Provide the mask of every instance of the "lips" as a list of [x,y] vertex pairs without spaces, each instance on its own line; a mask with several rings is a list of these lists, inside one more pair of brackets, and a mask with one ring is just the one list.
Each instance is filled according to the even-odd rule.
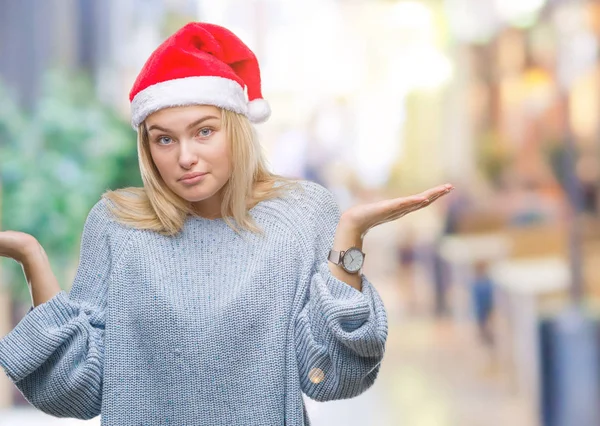
[[203,172],[192,172],[194,173],[189,173],[183,176],[178,180],[181,181],[182,181],[204,175],[206,174],[206,172],[202,173]]

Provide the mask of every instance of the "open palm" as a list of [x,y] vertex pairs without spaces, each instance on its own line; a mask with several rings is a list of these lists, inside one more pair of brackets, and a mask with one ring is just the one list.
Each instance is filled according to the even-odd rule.
[[454,187],[450,184],[446,184],[431,188],[419,194],[410,196],[383,200],[365,204],[360,204],[352,207],[345,211],[342,216],[343,220],[347,222],[362,235],[375,226],[401,218],[407,214],[426,207],[439,198],[449,193]]

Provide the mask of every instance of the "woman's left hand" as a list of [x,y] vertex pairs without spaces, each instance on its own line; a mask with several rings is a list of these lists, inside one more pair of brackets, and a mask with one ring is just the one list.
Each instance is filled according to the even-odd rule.
[[410,213],[425,207],[429,205],[439,198],[447,194],[455,188],[450,184],[445,184],[427,190],[419,194],[411,196],[385,200],[353,206],[344,212],[341,217],[340,222],[347,229],[351,229],[356,232],[362,237],[372,228],[378,225],[398,219]]

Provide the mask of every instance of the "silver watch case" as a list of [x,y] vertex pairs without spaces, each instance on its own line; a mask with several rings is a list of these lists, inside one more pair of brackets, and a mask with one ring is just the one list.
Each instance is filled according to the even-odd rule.
[[[353,274],[357,274],[361,269],[364,263],[365,254],[359,248],[355,247],[351,247],[344,251],[340,251],[330,250],[328,257],[328,260],[337,265],[338,265],[348,273]],[[356,270],[351,270],[347,268],[344,261],[351,257],[353,253],[360,254],[361,260]]]

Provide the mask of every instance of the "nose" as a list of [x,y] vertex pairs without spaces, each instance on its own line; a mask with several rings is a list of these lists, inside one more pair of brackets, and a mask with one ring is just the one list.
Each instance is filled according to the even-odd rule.
[[179,163],[181,167],[185,169],[189,169],[193,167],[198,161],[198,154],[195,149],[193,141],[184,140],[180,142]]

